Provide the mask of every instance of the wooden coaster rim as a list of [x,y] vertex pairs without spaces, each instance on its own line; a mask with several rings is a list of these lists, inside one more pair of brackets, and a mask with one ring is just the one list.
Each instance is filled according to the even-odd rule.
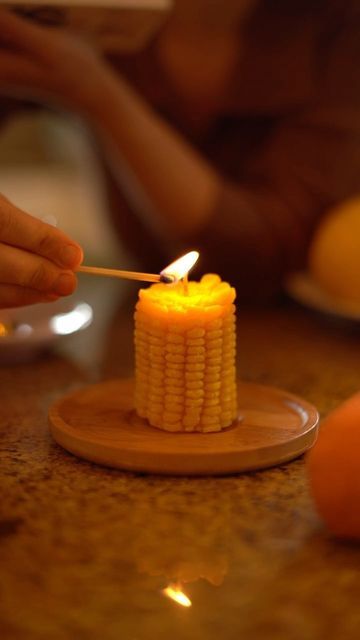
[[[54,440],[69,452],[88,461],[114,468],[139,472],[173,475],[223,475],[256,470],[284,463],[300,455],[314,444],[317,436],[319,416],[315,407],[298,396],[278,388],[243,382],[238,383],[240,421],[226,430],[214,433],[169,433],[152,427],[136,416],[132,404],[133,380],[120,379],[107,381],[81,388],[56,401],[49,410],[49,423]],[[255,416],[265,424],[256,424]],[[100,410],[100,419],[95,413]],[[277,414],[275,408],[282,412]],[[92,424],[98,420],[100,424]]]

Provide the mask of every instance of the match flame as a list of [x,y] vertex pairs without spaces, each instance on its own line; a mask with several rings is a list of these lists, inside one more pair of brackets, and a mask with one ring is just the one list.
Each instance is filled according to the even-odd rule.
[[184,607],[191,607],[192,603],[191,601],[181,589],[181,588],[175,585],[170,585],[161,591],[165,596],[174,601],[178,604]]
[[186,276],[193,267],[197,261],[199,257],[199,252],[195,251],[191,251],[178,259],[169,265],[161,271],[160,275],[165,278],[170,278],[173,282],[177,282]]

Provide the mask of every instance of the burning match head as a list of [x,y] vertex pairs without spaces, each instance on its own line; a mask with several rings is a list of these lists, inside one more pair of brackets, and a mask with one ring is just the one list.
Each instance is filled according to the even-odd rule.
[[160,274],[160,281],[168,284],[177,282],[186,276],[191,269],[199,258],[199,253],[196,251],[191,251],[175,261],[162,270]]
[[164,274],[160,274],[160,282],[167,284],[173,284],[178,281],[177,280],[176,276],[172,275],[174,274],[170,274],[162,273]]

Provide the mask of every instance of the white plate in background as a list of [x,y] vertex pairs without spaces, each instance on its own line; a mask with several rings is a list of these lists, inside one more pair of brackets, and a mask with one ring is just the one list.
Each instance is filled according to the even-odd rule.
[[290,297],[304,306],[316,311],[343,319],[350,320],[354,322],[360,322],[360,303],[332,296],[324,290],[317,284],[309,273],[304,271],[289,274],[285,280],[284,287]]
[[93,309],[88,303],[73,299],[71,300],[60,300],[53,303],[32,305],[15,309],[0,310],[0,363],[23,362],[31,360],[38,356],[41,352],[50,347],[59,337],[73,334],[89,326],[93,318]]

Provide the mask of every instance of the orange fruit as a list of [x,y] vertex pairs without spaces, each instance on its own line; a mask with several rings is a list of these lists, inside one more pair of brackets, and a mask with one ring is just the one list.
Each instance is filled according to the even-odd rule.
[[321,220],[313,238],[309,252],[309,270],[314,279],[321,287],[325,291],[331,295],[346,300],[360,302],[360,196],[349,200],[345,201],[332,210]]
[[335,410],[326,418],[321,426],[318,438],[314,446],[307,455],[306,460],[311,492],[314,498],[319,514],[332,532],[336,535],[345,538],[360,539],[360,395],[359,391]]

